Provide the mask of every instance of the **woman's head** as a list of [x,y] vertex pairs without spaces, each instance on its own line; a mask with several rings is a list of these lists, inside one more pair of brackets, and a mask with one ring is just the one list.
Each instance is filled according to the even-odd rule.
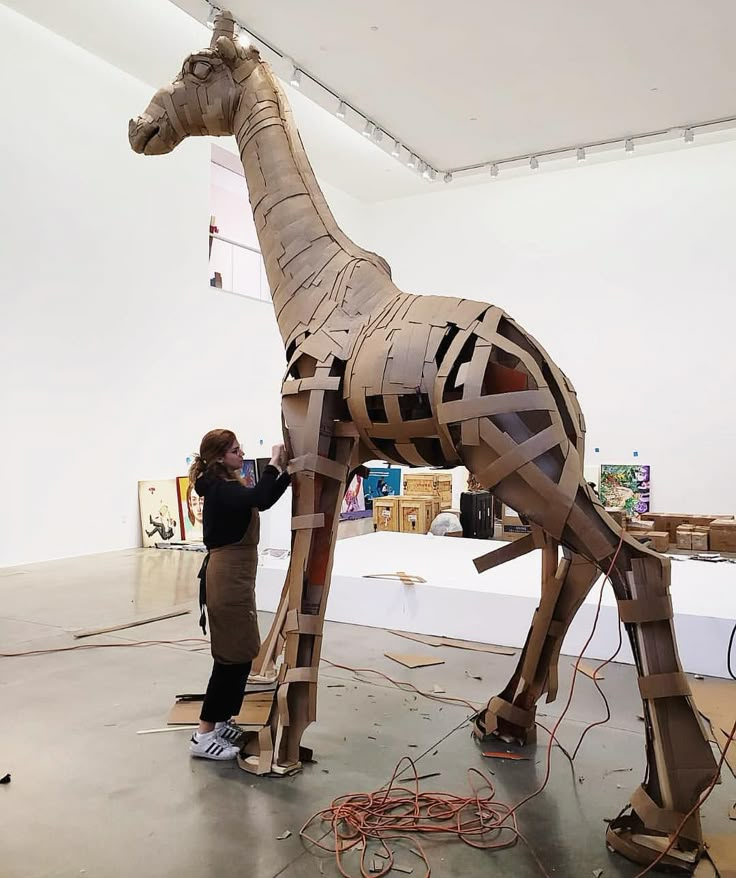
[[190,483],[195,484],[198,477],[206,473],[226,479],[238,476],[242,465],[243,453],[236,436],[231,430],[223,429],[216,429],[208,432],[201,441],[199,451],[189,472]]

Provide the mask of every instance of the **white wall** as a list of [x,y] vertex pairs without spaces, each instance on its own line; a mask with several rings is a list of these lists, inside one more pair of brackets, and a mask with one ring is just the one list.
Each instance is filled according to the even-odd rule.
[[736,227],[736,143],[681,148],[672,152],[552,172],[543,170],[527,176],[464,189],[436,185],[428,195],[382,203],[374,208],[367,245],[389,259],[398,285],[409,292],[441,294],[491,301],[500,305],[540,341],[576,385],[588,426],[587,463],[634,461],[633,451],[639,451],[638,462],[652,464],[652,500],[655,511],[736,512],[736,472],[732,462],[736,425],[732,394],[736,378],[733,238]]
[[[177,476],[206,429],[231,425],[253,457],[280,438],[279,389],[285,359],[271,306],[215,291],[208,286],[207,227],[209,220],[210,144],[190,138],[169,157],[135,156],[127,143],[127,119],[145,109],[153,89],[0,5],[0,76],[14,87],[4,89],[0,158],[0,290],[3,298],[0,326],[0,456],[6,500],[0,514],[0,566],[140,545],[136,481]],[[332,193],[339,220],[350,230],[351,198]]]

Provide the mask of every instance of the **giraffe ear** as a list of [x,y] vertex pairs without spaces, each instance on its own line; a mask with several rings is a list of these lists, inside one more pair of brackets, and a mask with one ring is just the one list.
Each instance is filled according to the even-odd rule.
[[216,41],[215,48],[226,63],[231,63],[239,59],[239,55],[238,50],[233,40],[227,36],[220,36]]

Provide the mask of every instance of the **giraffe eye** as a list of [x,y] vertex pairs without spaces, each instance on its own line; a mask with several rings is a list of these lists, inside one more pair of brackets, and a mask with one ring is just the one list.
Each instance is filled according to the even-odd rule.
[[209,76],[212,71],[211,65],[204,61],[199,60],[190,65],[190,73],[200,80],[204,80]]

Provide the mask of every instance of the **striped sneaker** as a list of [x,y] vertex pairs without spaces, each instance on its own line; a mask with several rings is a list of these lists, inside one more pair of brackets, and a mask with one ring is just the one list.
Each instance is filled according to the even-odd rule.
[[205,733],[194,732],[191,738],[190,745],[190,752],[191,756],[216,760],[229,760],[234,759],[238,756],[239,749],[221,738],[216,731]]
[[244,731],[235,723],[230,720],[223,722],[217,722],[215,725],[215,731],[219,738],[231,744],[235,744],[244,735]]

